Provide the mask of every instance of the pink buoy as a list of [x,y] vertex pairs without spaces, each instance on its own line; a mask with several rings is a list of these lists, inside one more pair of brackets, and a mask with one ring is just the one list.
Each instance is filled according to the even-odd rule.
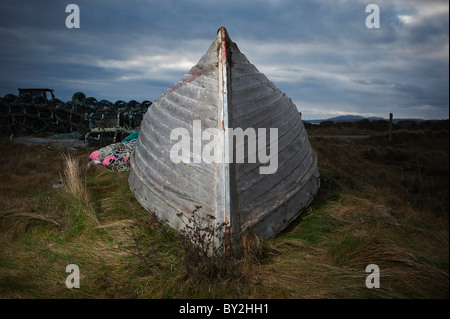
[[89,157],[92,161],[98,161],[100,160],[99,156],[99,152],[98,150],[93,152],[92,152]]
[[111,164],[116,161],[116,158],[113,156],[108,156],[110,157],[106,157],[103,161],[102,164],[105,166],[107,166]]

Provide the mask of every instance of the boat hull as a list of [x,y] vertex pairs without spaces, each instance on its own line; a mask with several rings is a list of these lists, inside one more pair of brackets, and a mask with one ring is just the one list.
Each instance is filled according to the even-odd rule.
[[[230,39],[225,29],[220,28],[216,38],[200,61],[178,82],[158,98],[148,110],[143,119],[136,149],[131,157],[130,188],[142,205],[175,230],[182,231],[193,221],[190,215],[193,211],[202,218],[196,219],[202,226],[217,229],[222,226],[224,231],[218,230],[214,245],[217,252],[222,251],[224,247],[238,247],[241,236],[245,231],[249,231],[264,239],[272,238],[290,224],[313,199],[320,186],[320,178],[317,166],[317,156],[311,146],[299,112],[294,103],[253,65]],[[181,140],[173,138],[173,131],[179,129],[189,136],[189,161],[174,162],[171,152]],[[202,157],[204,148],[213,144],[216,161],[205,161]],[[199,127],[209,130],[210,142],[197,132]],[[237,135],[229,133],[246,132],[239,145]],[[276,165],[275,171],[266,173],[273,160]],[[263,162],[261,153],[271,158]],[[267,133],[266,137],[258,134],[264,129]],[[243,156],[238,158],[239,150],[244,150]],[[272,141],[276,146],[276,153],[272,148]],[[252,131],[256,137],[252,139]]]

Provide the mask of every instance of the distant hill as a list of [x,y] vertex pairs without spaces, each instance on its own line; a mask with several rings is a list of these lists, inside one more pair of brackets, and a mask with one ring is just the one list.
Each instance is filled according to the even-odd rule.
[[[339,116],[326,119],[310,120],[306,120],[303,122],[307,122],[313,124],[320,124],[320,123],[325,121],[342,122],[353,122],[361,120],[366,119],[370,121],[380,120],[384,120],[388,121],[388,119],[380,117],[365,117],[357,115],[342,115],[344,116]],[[400,118],[398,118],[393,117],[393,121],[394,123],[398,123],[400,121],[409,121],[422,122],[426,120],[422,119]]]
[[379,117],[365,117],[357,115],[342,115],[344,116],[339,116],[326,119],[308,120],[304,122],[308,122],[312,124],[320,124],[320,123],[325,121],[342,122],[352,122],[361,120],[365,119],[369,119],[370,121],[375,120],[383,120],[383,118]]
[[[388,129],[388,120],[380,117],[365,117],[357,115],[345,115],[321,120],[312,120],[304,121],[305,126],[307,129],[322,128],[355,128],[365,130],[369,130],[384,131]],[[449,130],[449,120],[429,120],[409,118],[395,118],[394,116],[393,123],[394,125],[393,130],[399,129],[414,130],[422,129],[441,130]]]
[[384,118],[380,117],[365,117],[357,115],[345,115],[341,116],[335,117],[328,119],[329,121],[340,122],[351,122],[360,120],[365,119],[367,119],[371,121],[376,120],[385,120]]

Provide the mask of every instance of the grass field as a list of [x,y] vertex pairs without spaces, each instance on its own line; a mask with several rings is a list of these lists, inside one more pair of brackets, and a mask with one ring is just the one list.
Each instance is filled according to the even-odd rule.
[[[210,272],[208,277],[201,272],[190,271],[179,239],[174,232],[161,225],[141,207],[128,188],[128,172],[111,172],[100,166],[87,167],[89,150],[71,151],[54,148],[49,145],[27,146],[4,139],[0,141],[0,198],[2,205],[0,216],[0,298],[449,298],[449,131],[394,132],[393,141],[389,142],[386,134],[373,135],[366,138],[350,139],[323,137],[316,130],[310,140],[318,155],[322,186],[314,201],[296,221],[274,239],[262,242],[250,234],[245,235],[245,253],[242,259],[229,261],[225,271]],[[65,284],[67,264],[78,264],[81,274],[80,289],[68,289]],[[380,269],[380,288],[368,289],[365,284],[368,264],[377,264]],[[51,187],[60,179],[64,180],[62,188]]]

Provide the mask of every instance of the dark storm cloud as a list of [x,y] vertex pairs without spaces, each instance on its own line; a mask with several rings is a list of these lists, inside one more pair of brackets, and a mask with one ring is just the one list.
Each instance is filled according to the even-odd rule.
[[[52,87],[60,99],[69,100],[74,92],[81,91],[98,99],[153,100],[170,87],[199,60],[213,40],[219,27],[225,26],[233,40],[255,66],[292,98],[307,119],[351,113],[386,116],[390,111],[399,116],[434,118],[448,118],[448,42],[448,1],[290,1],[286,0],[258,1],[205,1],[199,0],[177,1],[2,1],[0,13],[0,95],[17,92],[17,87]],[[65,28],[66,6],[73,2],[79,5],[81,13],[81,29]],[[378,3],[381,13],[381,29],[367,29],[365,6],[370,3]]]

